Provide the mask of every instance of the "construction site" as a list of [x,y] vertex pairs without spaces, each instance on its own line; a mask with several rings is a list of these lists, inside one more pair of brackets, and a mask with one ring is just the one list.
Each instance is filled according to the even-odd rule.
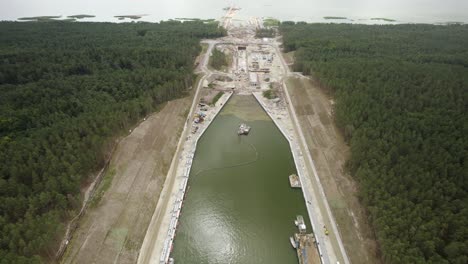
[[[308,214],[307,221],[302,218],[302,230],[297,223],[298,231],[283,238],[294,247],[299,263],[350,263],[338,227],[322,186],[323,175],[329,172],[323,169],[323,163],[317,169],[309,149],[310,134],[302,131],[302,115],[296,115],[297,108],[291,100],[298,100],[295,91],[291,98],[288,88],[292,78],[303,78],[296,73],[292,73],[286,63],[280,50],[281,38],[255,38],[256,30],[264,27],[262,18],[253,18],[240,22],[235,19],[236,15],[241,9],[232,6],[225,9],[226,13],[219,21],[220,25],[227,29],[228,35],[222,38],[202,41],[202,45],[207,45],[206,52],[197,59],[197,73],[201,76],[190,98],[184,99],[184,107],[171,110],[178,114],[179,124],[183,128],[176,144],[177,135],[172,134],[171,139],[175,148],[170,153],[174,153],[171,161],[166,157],[165,162],[167,170],[166,176],[158,178],[158,188],[152,187],[152,193],[157,195],[152,208],[141,222],[142,224],[130,247],[128,233],[133,227],[129,224],[121,223],[117,217],[108,224],[112,227],[117,223],[123,227],[117,230],[109,229],[106,233],[101,230],[106,222],[89,221],[78,235],[71,250],[66,254],[64,262],[74,263],[83,260],[90,262],[106,258],[96,253],[88,254],[95,248],[111,253],[117,250],[118,254],[116,260],[126,258],[125,263],[179,263],[171,256],[187,191],[190,189],[189,179],[198,142],[215,118],[234,95],[252,95],[288,142],[297,172],[284,175],[284,184],[301,192]],[[211,69],[208,62],[214,49],[219,50],[229,57],[229,65],[222,70]],[[117,197],[114,192],[125,188],[125,174],[118,171],[115,177],[123,183],[112,187],[104,198],[107,203],[98,209],[109,212],[107,204],[112,205]],[[250,130],[250,126],[242,123],[238,131]],[[151,164],[149,161],[132,165],[133,171],[138,170],[138,164]],[[128,206],[119,204],[122,210],[127,211]],[[109,250],[110,245],[118,245],[118,249],[113,247]],[[148,200],[148,193],[141,200]],[[142,123],[144,127],[151,119]],[[156,120],[152,126],[160,125]],[[189,108],[188,99],[192,100]],[[146,184],[141,182],[141,189]],[[325,187],[330,186],[327,180]],[[289,215],[292,220],[295,215]],[[142,136],[147,132],[141,131]]]
[[239,45],[226,43],[221,44],[217,44],[213,47],[232,57],[232,63],[226,72],[213,72],[203,83],[203,88],[211,88],[217,91],[235,91],[238,93],[244,92],[263,91],[271,89],[278,89],[281,81],[279,74],[281,70],[281,63],[276,57],[275,48],[267,43],[252,44],[248,45],[243,44]]
[[[171,257],[174,237],[177,231],[177,224],[184,198],[191,166],[198,140],[214,118],[233,93],[238,94],[252,94],[281,131],[289,142],[298,173],[294,186],[302,189],[311,221],[309,234],[294,234],[299,263],[349,263],[348,259],[322,189],[317,176],[313,162],[307,149],[303,146],[304,142],[286,89],[284,81],[289,75],[289,71],[279,51],[279,41],[275,38],[255,38],[255,31],[263,24],[259,18],[250,19],[246,24],[233,24],[233,18],[240,9],[235,7],[226,8],[226,14],[219,23],[228,30],[228,36],[220,39],[206,41],[210,49],[217,49],[228,56],[232,56],[231,65],[223,72],[210,69],[202,64],[205,75],[201,81],[186,126],[190,133],[183,133],[179,147],[167,178],[163,193],[170,196],[165,207],[155,213],[142,246],[138,263],[173,263],[178,261]],[[219,93],[223,93],[219,100],[212,103]],[[324,226],[332,226],[333,233],[328,231]]]

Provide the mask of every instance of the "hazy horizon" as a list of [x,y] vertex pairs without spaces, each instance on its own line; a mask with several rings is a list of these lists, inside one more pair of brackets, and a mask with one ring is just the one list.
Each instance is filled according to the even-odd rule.
[[326,1],[308,0],[272,1],[262,0],[251,2],[247,0],[229,1],[210,0],[196,1],[173,0],[169,1],[141,0],[103,0],[99,1],[83,0],[0,0],[0,20],[15,20],[20,17],[61,15],[65,17],[70,15],[85,14],[96,15],[95,21],[115,21],[114,15],[128,15],[149,14],[140,20],[147,21],[157,21],[180,17],[217,18],[223,15],[222,8],[232,3],[242,8],[239,16],[269,16],[284,20],[291,20],[318,21],[325,16],[343,16],[355,19],[364,19],[374,17],[384,17],[396,19],[402,22],[414,22],[431,23],[455,21],[468,22],[468,15],[463,11],[468,10],[468,1],[448,0],[443,2],[436,0],[413,0],[409,1],[401,0],[388,1],[378,0],[371,1],[367,0],[353,0],[349,1],[337,0]]

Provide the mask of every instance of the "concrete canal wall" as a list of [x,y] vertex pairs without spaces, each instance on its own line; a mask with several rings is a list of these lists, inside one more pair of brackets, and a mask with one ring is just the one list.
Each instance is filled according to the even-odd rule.
[[[178,164],[177,172],[182,171],[182,175],[177,174],[176,176],[179,180],[176,183],[179,187],[176,192],[176,198],[173,204],[166,238],[163,245],[159,263],[163,264],[168,263],[170,257],[177,227],[187,188],[188,181],[192,166],[198,142],[208,128],[233,95],[231,91],[230,93],[226,93],[219,99],[211,113],[207,114],[207,120],[202,124],[200,124],[201,128],[195,133],[193,138],[188,137],[184,144],[185,151],[180,155],[182,156],[186,153],[186,157],[185,161]],[[183,157],[176,157],[182,160]],[[191,116],[189,120],[193,120]],[[189,130],[189,127],[185,128]]]
[[[302,188],[301,188],[304,198],[309,216],[311,227],[314,234],[317,229],[319,225],[318,221],[315,216],[311,204],[312,195],[304,188],[305,176],[305,166],[303,165],[302,154],[299,147],[293,140],[293,137],[290,132],[287,131],[283,124],[278,121],[278,116],[274,116],[272,112],[265,104],[264,100],[261,96],[261,93],[255,93],[254,91],[253,95],[259,104],[272,120],[283,135],[287,140],[290,146],[294,161],[301,184]],[[320,240],[316,235],[315,239],[316,241],[321,263],[330,263],[327,256],[326,252],[326,248],[320,244]]]

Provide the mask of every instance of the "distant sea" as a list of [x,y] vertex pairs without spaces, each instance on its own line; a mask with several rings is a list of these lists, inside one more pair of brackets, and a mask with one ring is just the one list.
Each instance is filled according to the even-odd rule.
[[[64,16],[83,14],[95,15],[96,17],[83,19],[83,21],[94,21],[123,22],[114,17],[118,15],[146,15],[137,21],[158,22],[156,21],[178,18],[220,18],[224,13],[223,8],[233,4],[243,9],[239,13],[240,20],[254,16],[261,17],[272,17],[283,20],[314,22],[337,22],[370,24],[379,23],[390,23],[379,20],[371,20],[371,18],[384,18],[393,19],[398,23],[436,23],[459,22],[468,23],[468,1],[464,0],[359,0],[329,0],[325,1],[313,0],[258,0],[254,1],[246,0],[229,1],[211,0],[103,0],[96,1],[86,0],[0,0],[0,20],[15,20],[20,17],[43,16]],[[346,20],[325,20],[324,16],[346,17]],[[123,21],[131,21],[127,19]]]

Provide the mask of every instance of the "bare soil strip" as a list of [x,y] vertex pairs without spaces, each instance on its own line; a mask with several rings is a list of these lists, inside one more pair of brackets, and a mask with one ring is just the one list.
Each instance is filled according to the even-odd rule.
[[109,170],[116,170],[111,185],[96,206],[88,209],[79,226],[63,259],[63,263],[135,263],[149,223],[156,205],[170,164],[175,151],[181,130],[186,119],[186,114],[193,99],[193,91],[190,96],[168,102],[159,112],[152,115],[143,122],[128,136],[120,142],[109,166]]
[[349,154],[349,149],[339,131],[335,128],[332,112],[332,100],[320,88],[307,78],[302,77],[291,77],[287,82],[290,95],[309,149],[311,153],[329,204],[338,226],[340,234],[351,263],[380,263],[377,253],[376,243],[362,206],[357,198],[357,183],[345,171],[344,166]]

